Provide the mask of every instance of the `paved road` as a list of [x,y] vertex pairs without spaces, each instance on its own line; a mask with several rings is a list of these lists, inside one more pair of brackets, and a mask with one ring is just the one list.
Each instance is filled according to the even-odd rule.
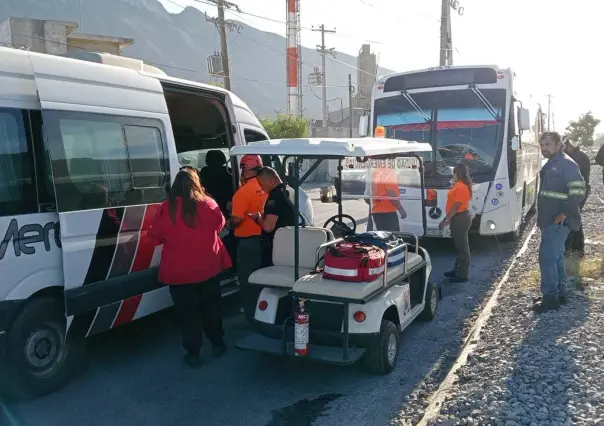
[[[510,255],[511,246],[483,239],[474,242],[472,282],[461,285],[447,284],[443,289],[444,296],[436,319],[429,323],[417,323],[406,329],[402,339],[403,350],[397,368],[388,376],[371,376],[354,367],[341,368],[272,357],[230,349],[226,356],[218,360],[209,359],[201,370],[192,371],[182,366],[180,338],[175,328],[170,311],[158,314],[93,338],[88,343],[88,361],[84,372],[67,387],[45,398],[28,402],[8,402],[4,407],[20,426],[54,426],[75,425],[98,426],[213,425],[280,426],[353,424],[358,425],[386,425],[394,412],[404,404],[406,395],[437,366],[452,361],[458,348],[464,324],[492,285],[492,270],[502,264]],[[424,243],[433,259],[433,278],[439,281],[451,266],[453,250],[449,241],[434,240]],[[247,332],[240,317],[235,296],[227,301],[226,326],[227,341],[231,346]],[[347,202],[346,211],[357,217],[364,217],[367,207],[362,201]],[[334,205],[316,205],[317,222],[320,226],[335,210]],[[0,425],[3,410],[0,405]]]

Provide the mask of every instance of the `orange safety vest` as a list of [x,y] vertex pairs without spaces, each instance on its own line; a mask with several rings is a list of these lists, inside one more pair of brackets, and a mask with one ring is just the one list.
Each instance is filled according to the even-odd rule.
[[[400,196],[400,190],[398,186],[398,179],[393,169],[385,168],[379,168],[372,171],[371,181],[372,189],[371,194],[373,197],[388,197],[388,191],[390,190],[395,192],[396,196]],[[397,208],[394,204],[392,200],[384,199],[374,198],[372,205],[372,213],[387,213],[396,212]]]

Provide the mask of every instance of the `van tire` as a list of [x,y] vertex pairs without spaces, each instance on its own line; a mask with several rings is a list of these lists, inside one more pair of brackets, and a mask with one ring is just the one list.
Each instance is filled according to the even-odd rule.
[[20,399],[31,399],[46,395],[66,385],[79,370],[84,354],[84,338],[71,338],[65,343],[66,318],[63,301],[56,298],[43,297],[34,299],[27,303],[9,329],[7,340],[8,379],[7,384],[9,394]]
[[379,339],[379,343],[375,346],[368,349],[364,359],[365,369],[372,374],[383,375],[390,373],[396,365],[399,352],[399,338],[400,336],[398,327],[391,320],[382,320]]

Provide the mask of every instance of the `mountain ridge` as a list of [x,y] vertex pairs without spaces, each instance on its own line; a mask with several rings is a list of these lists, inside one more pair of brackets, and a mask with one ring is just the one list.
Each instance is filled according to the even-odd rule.
[[[206,58],[219,48],[219,37],[214,24],[207,22],[204,13],[193,7],[187,7],[178,13],[170,13],[156,0],[103,0],[83,3],[82,22],[78,32],[130,38],[135,39],[135,44],[124,49],[123,55],[134,57],[156,66],[173,76],[208,83],[211,79],[206,70]],[[263,116],[273,116],[278,112],[286,112],[285,37],[252,27],[242,22],[238,22],[242,27],[241,32],[229,33],[229,53],[232,63],[232,90],[248,104],[253,111]],[[4,0],[0,5],[0,22],[12,17],[61,20],[80,22],[79,0]],[[327,60],[327,99],[342,98],[344,106],[348,104],[347,74],[352,73],[353,85],[356,80],[356,57],[338,52],[337,60]],[[302,47],[302,71],[304,111],[305,116],[319,119],[321,115],[321,102],[308,87],[308,76],[321,61],[320,55],[315,50]],[[339,109],[339,100],[330,103],[330,112]],[[377,75],[393,72],[381,67]],[[321,88],[315,88],[315,93],[319,93]]]

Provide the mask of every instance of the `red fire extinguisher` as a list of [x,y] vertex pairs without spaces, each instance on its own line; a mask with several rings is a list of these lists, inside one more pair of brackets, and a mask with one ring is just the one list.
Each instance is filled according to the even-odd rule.
[[294,338],[295,356],[307,356],[309,352],[309,324],[310,316],[305,307],[305,300],[301,299],[294,315]]

